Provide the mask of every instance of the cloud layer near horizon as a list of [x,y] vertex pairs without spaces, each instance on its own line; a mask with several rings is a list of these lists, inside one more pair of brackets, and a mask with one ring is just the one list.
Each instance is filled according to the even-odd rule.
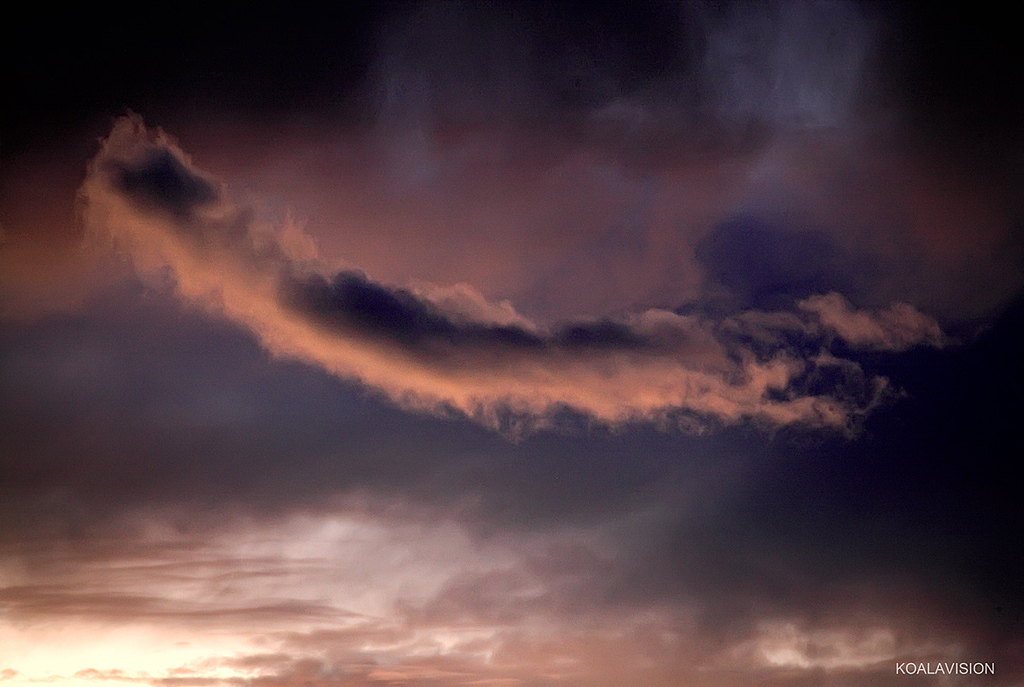
[[616,320],[576,321],[545,328],[518,314],[509,303],[491,304],[467,286],[406,289],[378,283],[355,269],[334,270],[317,259],[314,243],[293,226],[281,231],[261,220],[253,208],[234,201],[225,185],[199,170],[165,133],[149,131],[137,116],[118,119],[80,190],[88,230],[113,237],[143,272],[168,272],[182,297],[210,308],[253,331],[273,354],[302,359],[382,392],[404,406],[442,412],[455,411],[512,432],[550,423],[559,412],[571,411],[608,426],[633,421],[656,421],[701,426],[708,420],[727,424],[750,419],[773,428],[793,424],[848,429],[886,394],[887,380],[864,372],[856,362],[831,355],[827,342],[837,337],[853,348],[903,350],[922,343],[941,346],[945,339],[935,320],[900,302],[883,311],[856,311],[838,292],[811,296],[790,310],[741,312],[724,318],[652,309]]
[[[171,685],[186,681],[212,685],[307,684],[341,685],[431,683],[450,685],[622,685],[638,679],[652,685],[698,684],[720,686],[824,671],[836,685],[886,684],[893,660],[957,660],[964,652],[949,621],[923,603],[912,611],[893,612],[898,598],[925,596],[912,585],[901,584],[873,598],[855,585],[834,584],[816,592],[832,604],[828,613],[800,611],[800,603],[764,606],[758,616],[729,619],[728,602],[714,594],[632,599],[615,594],[624,567],[636,555],[637,536],[657,523],[657,515],[615,517],[598,525],[550,527],[538,532],[492,537],[476,535],[459,518],[366,499],[339,499],[331,508],[254,521],[235,515],[185,528],[160,511],[108,528],[97,527],[74,545],[55,547],[30,539],[4,549],[0,594],[10,624],[0,627],[0,660],[13,667],[5,678],[19,685],[43,678],[70,684],[92,680]],[[65,647],[62,656],[35,657],[29,649],[34,642]]]

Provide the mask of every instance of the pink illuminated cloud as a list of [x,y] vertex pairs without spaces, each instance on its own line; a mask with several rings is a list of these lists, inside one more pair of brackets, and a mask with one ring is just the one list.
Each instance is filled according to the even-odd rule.
[[[491,304],[469,286],[400,288],[376,282],[359,271],[337,270],[318,258],[308,239],[295,226],[279,231],[249,206],[235,202],[224,184],[197,169],[189,158],[165,133],[149,131],[137,116],[118,120],[80,191],[89,230],[112,237],[142,271],[170,274],[182,298],[202,305],[252,330],[274,354],[303,360],[381,392],[404,406],[433,411],[455,411],[497,427],[511,424],[512,431],[547,424],[558,413],[567,409],[609,426],[634,421],[714,421],[729,424],[749,419],[771,427],[795,424],[846,429],[876,401],[887,387],[884,378],[866,379],[867,397],[854,399],[837,390],[808,394],[799,383],[822,359],[771,343],[778,331],[770,324],[758,328],[757,342],[770,344],[768,354],[727,335],[730,322],[658,309],[601,321],[582,320],[545,328],[520,315],[510,303]],[[816,306],[833,303],[833,295],[805,301],[801,328],[813,335],[818,322],[854,345],[872,344],[881,336],[897,337],[901,348],[939,335],[936,323],[905,305],[877,316]]]

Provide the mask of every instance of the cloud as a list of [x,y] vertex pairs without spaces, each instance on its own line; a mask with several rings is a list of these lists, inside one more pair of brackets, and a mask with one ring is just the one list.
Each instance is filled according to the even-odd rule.
[[[868,47],[860,3],[685,5],[682,28],[679,5],[597,6],[429,4],[386,10],[410,21],[363,33],[383,36],[379,120],[364,128],[297,113],[287,97],[288,116],[255,125],[244,108],[174,120],[206,173],[165,134],[122,120],[89,171],[82,197],[93,236],[112,237],[151,285],[144,289],[107,255],[87,262],[114,286],[99,294],[60,257],[79,237],[69,224],[47,241],[32,212],[56,207],[36,177],[6,166],[0,290],[16,287],[1,316],[67,291],[78,310],[0,326],[0,680],[15,686],[51,682],[222,685],[379,684],[572,685],[898,685],[893,660],[995,659],[1001,684],[1017,684],[1021,659],[1021,517],[1013,470],[1020,452],[1019,315],[956,348],[929,313],[979,323],[1019,290],[1015,185],[937,162],[950,150],[975,149],[971,138],[942,139],[942,151],[914,147],[916,113],[868,126],[861,97],[904,99],[862,81],[894,65]],[[286,198],[310,221],[310,233],[263,215],[264,203]],[[511,433],[552,422],[566,431],[534,433],[515,442],[449,415],[467,415]],[[859,434],[749,431],[749,425],[847,427],[863,421]],[[892,44],[916,59],[908,33],[882,30]],[[98,63],[85,87],[126,75]],[[200,125],[220,117],[226,124],[203,143]],[[72,192],[89,147],[60,186]],[[314,235],[326,254],[351,258],[343,267],[318,257]],[[237,199],[246,185],[261,189],[259,200]],[[658,431],[677,424],[714,433]],[[900,403],[880,404],[898,386]]]
[[[799,603],[765,604],[771,593],[739,600],[751,613],[742,623],[729,622],[729,603],[692,587],[669,598],[628,600],[615,595],[622,571],[637,559],[636,537],[621,538],[616,527],[637,528],[625,521],[484,536],[474,535],[466,523],[398,503],[362,499],[335,502],[333,508],[259,520],[229,515],[192,532],[182,531],[159,514],[133,518],[129,531],[95,532],[70,546],[44,542],[30,552],[14,547],[4,550],[3,582],[8,621],[0,625],[0,660],[11,668],[11,681],[60,676],[154,684],[264,685],[269,684],[523,684],[625,685],[641,678],[644,684],[798,684],[812,676],[829,675],[835,685],[884,684],[870,679],[891,672],[893,660],[957,659],[986,639],[947,607],[934,620],[906,581],[866,598],[845,584],[827,584],[798,591]],[[35,644],[61,651],[48,665],[24,647]],[[726,569],[717,574],[718,591],[735,591]],[[786,561],[760,561],[756,565],[764,574]],[[992,643],[991,661],[1014,647]],[[7,604],[19,594],[38,602]],[[713,553],[706,548],[688,551],[692,557]],[[34,578],[32,589],[17,583]]]
[[[94,535],[71,547],[40,546],[38,551],[5,550],[2,600],[9,620],[0,626],[0,661],[32,679],[57,672],[98,679],[124,678],[142,682],[211,679],[244,684],[276,679],[287,685],[303,676],[324,685],[436,680],[445,685],[472,684],[475,680],[558,677],[572,684],[587,684],[598,675],[613,675],[612,685],[630,673],[663,678],[714,659],[716,653],[693,637],[696,628],[684,609],[658,604],[606,604],[601,596],[618,547],[598,528],[567,528],[511,537],[473,538],[462,523],[364,512],[357,503],[333,512],[294,514],[274,521],[248,522],[243,518],[225,518],[205,532],[180,533],[157,517],[135,520],[130,537]],[[44,667],[18,651],[33,642],[65,648],[60,661]],[[325,609],[360,609],[366,613],[296,613],[294,608],[315,605]],[[171,638],[188,638],[188,646],[176,647]]]
[[872,311],[856,310],[840,293],[832,292],[827,294],[812,296],[798,303],[801,309],[816,314],[825,328],[854,347],[880,350],[901,351],[919,345],[944,346],[948,340],[936,321],[920,312],[911,305],[900,303],[893,304],[888,309]]
[[[317,384],[346,388],[302,364],[262,366],[258,348],[237,332],[253,360],[242,362],[242,377],[271,374],[290,391],[249,426],[214,428],[215,444],[195,443],[195,426],[183,424],[146,442],[125,439],[106,451],[87,437],[104,430],[98,413],[88,427],[51,432],[79,438],[63,458],[76,471],[48,477],[59,489],[43,511],[26,513],[35,528],[66,511],[67,528],[53,527],[28,547],[24,527],[5,526],[4,580],[10,632],[0,638],[14,657],[26,646],[53,647],[73,669],[122,667],[140,683],[158,683],[163,673],[122,658],[101,661],[104,645],[124,650],[128,633],[160,640],[127,645],[135,654],[180,670],[166,680],[191,679],[232,684],[358,683],[371,674],[394,681],[448,673],[459,675],[439,684],[501,679],[586,685],[677,684],[692,677],[693,684],[807,684],[826,675],[834,685],[885,685],[887,636],[901,660],[952,660],[953,650],[1013,668],[1017,625],[1001,628],[994,606],[1008,619],[1019,607],[1009,518],[992,510],[995,502],[1014,514],[1012,488],[994,502],[985,491],[973,511],[950,502],[996,478],[983,463],[999,464],[1004,486],[1013,445],[997,455],[971,440],[965,460],[975,481],[936,491],[935,473],[951,469],[939,453],[951,444],[947,435],[927,441],[917,432],[889,447],[870,432],[850,443],[837,436],[818,447],[734,430],[697,438],[643,429],[572,437],[547,432],[513,445],[466,423],[442,422],[385,408],[386,420],[352,419],[335,398],[316,394]],[[231,387],[231,378],[197,379],[187,362],[222,344],[205,338],[180,360],[163,356],[182,348],[180,340],[148,332],[159,348],[150,361],[188,386]],[[354,489],[410,494],[409,519],[396,518],[393,503],[322,512],[322,490],[347,493]],[[748,313],[731,336],[776,334],[775,348],[815,323],[794,313]],[[70,507],[78,490],[90,491],[90,480],[112,480],[101,504],[128,521],[105,536],[87,510]],[[1001,598],[964,575],[963,560],[982,567],[993,553],[1011,599]],[[168,522],[153,522],[153,484],[173,492]],[[269,494],[284,502],[285,516],[245,518]],[[308,444],[305,415],[336,430],[323,443]],[[265,491],[245,490],[237,503],[227,484],[265,480]],[[207,632],[235,634],[246,642],[220,647]],[[194,643],[187,657],[163,653],[183,638]],[[126,316],[124,338],[150,327]],[[233,350],[206,364],[218,370],[232,364]],[[934,366],[924,375],[941,387],[950,381]],[[217,506],[196,494],[213,480]],[[267,389],[248,385],[238,395],[263,399]],[[365,478],[359,460],[374,464],[383,477]],[[956,421],[926,422],[930,431],[955,427]],[[246,657],[254,667],[232,671],[230,661]],[[451,524],[452,503],[471,503]],[[487,442],[470,446],[458,436],[468,433]],[[307,381],[305,387],[283,378],[282,369]],[[427,426],[450,428],[442,437],[422,430]],[[366,427],[389,438],[361,439]],[[148,375],[143,397],[159,392]],[[407,445],[391,443],[401,433],[413,434]],[[63,628],[63,634],[31,631],[33,627]],[[924,508],[904,509],[924,493]],[[87,637],[79,648],[60,642]],[[965,549],[947,544],[962,535]],[[927,359],[961,355],[945,350]],[[21,479],[4,480],[12,492]]]
[[[89,230],[113,237],[142,270],[169,273],[184,299],[202,304],[251,329],[274,354],[306,360],[344,378],[355,379],[406,406],[440,412],[456,412],[511,429],[544,425],[566,409],[608,426],[633,421],[708,420],[727,424],[750,420],[774,427],[795,424],[846,429],[876,401],[886,384],[880,377],[868,380],[875,396],[865,399],[849,397],[836,387],[803,392],[799,381],[815,371],[819,358],[786,346],[772,347],[761,339],[747,343],[721,335],[715,319],[654,309],[615,320],[569,322],[546,328],[530,324],[510,307],[492,306],[478,296],[462,297],[462,310],[453,315],[450,291],[411,290],[382,284],[355,270],[334,271],[314,258],[300,240],[287,241],[248,206],[234,202],[224,184],[198,170],[165,133],[148,131],[137,116],[118,120],[80,191]],[[827,318],[827,326],[856,345],[872,339],[872,335],[850,325],[853,319],[875,322],[851,311],[824,311],[811,301],[804,309]],[[905,309],[877,320],[880,330],[905,342],[928,320]]]
[[706,278],[723,287],[745,308],[787,307],[796,299],[836,290],[848,293],[856,287],[858,269],[858,260],[842,251],[827,232],[813,229],[800,230],[775,228],[761,220],[751,217],[738,217],[720,223],[696,245],[695,254],[705,269]]
[[873,49],[875,28],[871,11],[852,1],[784,2],[757,5],[696,2],[679,6],[648,3],[591,9],[584,17],[571,7],[536,9],[495,2],[483,9],[471,2],[415,3],[388,24],[374,58],[375,103],[380,117],[393,123],[466,122],[486,118],[496,121],[537,116],[538,112],[588,111],[603,116],[621,117],[627,111],[673,117],[712,117],[716,124],[769,126],[784,129],[817,129],[845,124],[863,90],[867,63]]
[[699,4],[693,8],[703,30],[705,44],[702,71],[710,105],[718,116],[728,121],[757,123],[786,128],[823,128],[840,126],[847,123],[863,87],[865,68],[873,41],[873,23],[862,6],[844,2],[806,2]]

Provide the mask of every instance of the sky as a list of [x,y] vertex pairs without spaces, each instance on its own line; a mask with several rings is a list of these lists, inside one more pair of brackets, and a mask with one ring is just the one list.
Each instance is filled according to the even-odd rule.
[[333,8],[138,6],[126,13],[33,7],[2,50],[0,126],[0,686],[252,687],[429,685],[490,687],[1024,685],[1024,513],[1018,469],[1024,401],[1024,66],[1011,13],[978,3],[770,2],[452,2],[344,2]]

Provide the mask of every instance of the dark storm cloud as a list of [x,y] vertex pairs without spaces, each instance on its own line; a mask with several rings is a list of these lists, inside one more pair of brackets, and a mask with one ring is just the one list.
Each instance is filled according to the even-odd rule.
[[112,172],[113,181],[122,192],[132,197],[137,202],[158,211],[170,212],[177,221],[186,222],[193,219],[194,211],[218,200],[219,194],[214,186],[190,171],[170,150],[150,149],[148,158],[133,168],[115,166]]
[[696,256],[706,268],[709,279],[723,286],[738,299],[740,308],[780,308],[813,295],[836,292],[851,296],[857,292],[856,286],[859,279],[867,279],[870,273],[851,256],[846,255],[825,231],[778,229],[767,225],[764,220],[752,217],[740,217],[719,224],[696,246]]
[[361,273],[341,273],[334,275],[330,280],[317,276],[289,285],[286,290],[296,309],[342,332],[354,330],[364,335],[390,340],[410,349],[418,349],[444,358],[446,350],[457,355],[462,348],[477,347],[486,351],[582,352],[603,349],[625,351],[655,350],[656,342],[623,324],[611,321],[583,322],[558,327],[546,336],[520,326],[490,324],[456,320],[428,301],[404,289],[388,288],[373,282]]
[[289,285],[287,298],[293,302],[296,309],[340,331],[356,330],[366,336],[389,339],[405,347],[416,348],[456,347],[477,345],[487,348],[541,348],[545,344],[540,337],[515,326],[491,326],[472,323],[463,324],[452,321],[437,308],[406,290],[386,288],[357,273],[338,273],[328,280],[318,276]]

